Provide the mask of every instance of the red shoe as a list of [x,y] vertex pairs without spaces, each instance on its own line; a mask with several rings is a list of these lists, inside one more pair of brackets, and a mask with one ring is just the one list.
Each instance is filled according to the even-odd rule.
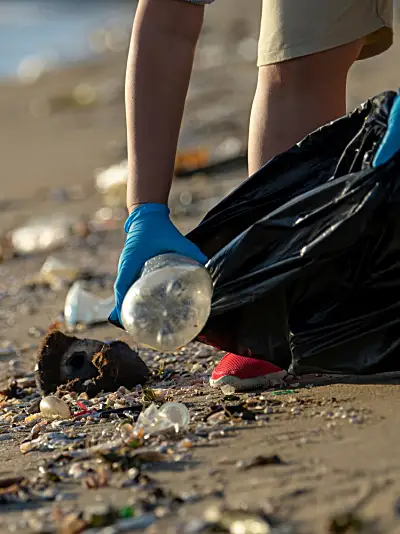
[[210,385],[213,387],[220,387],[226,385],[234,387],[235,391],[242,391],[260,388],[268,388],[274,385],[282,385],[282,380],[288,373],[284,370],[273,364],[267,361],[255,359],[250,357],[238,356],[228,352],[221,360],[215,368],[210,379]]

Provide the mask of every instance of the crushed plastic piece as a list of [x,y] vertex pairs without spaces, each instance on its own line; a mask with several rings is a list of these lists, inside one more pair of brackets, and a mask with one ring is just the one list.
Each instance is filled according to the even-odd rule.
[[185,405],[181,403],[173,403],[169,402],[162,405],[159,410],[159,413],[166,417],[174,424],[176,432],[178,432],[182,429],[186,428],[190,422],[190,415],[189,411]]
[[165,403],[159,410],[157,406],[153,403],[140,414],[135,427],[135,434],[143,434],[145,437],[154,434],[161,433],[172,430],[178,433],[186,428],[190,420],[190,415],[185,405],[178,403]]
[[68,326],[73,327],[78,323],[93,324],[107,321],[110,314],[115,305],[115,300],[114,296],[105,299],[91,293],[84,289],[82,282],[76,281],[70,289],[66,297],[64,309],[64,313],[65,321]]

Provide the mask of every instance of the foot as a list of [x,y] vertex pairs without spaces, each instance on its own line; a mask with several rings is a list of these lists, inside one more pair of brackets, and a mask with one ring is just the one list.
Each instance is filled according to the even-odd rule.
[[267,388],[276,385],[282,384],[283,378],[287,375],[286,371],[267,361],[255,359],[250,357],[238,356],[228,352],[222,359],[215,368],[210,379],[210,385],[213,387],[220,387],[226,385],[234,387],[235,391],[242,391],[260,388]]

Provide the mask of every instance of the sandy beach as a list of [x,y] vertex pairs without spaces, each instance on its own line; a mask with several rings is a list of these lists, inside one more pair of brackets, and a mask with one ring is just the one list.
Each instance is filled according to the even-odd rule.
[[[400,433],[400,377],[394,374],[371,377],[305,377],[288,395],[276,396],[271,392],[238,395],[233,404],[263,405],[263,417],[252,421],[215,418],[215,429],[202,437],[196,430],[210,406],[227,403],[222,394],[207,387],[205,376],[220,356],[208,348],[202,357],[198,344],[174,359],[165,359],[168,367],[186,371],[171,389],[171,399],[186,403],[193,416],[189,436],[193,444],[180,462],[148,467],[149,474],[166,490],[182,497],[182,503],[171,513],[160,514],[158,520],[141,532],[155,533],[196,533],[185,529],[192,519],[201,518],[209,505],[223,499],[231,506],[265,509],[278,518],[281,530],[270,530],[274,533],[314,533],[343,532],[400,533],[400,462],[398,452]],[[95,187],[94,177],[97,170],[121,162],[126,156],[123,90],[126,50],[106,52],[97,59],[47,72],[31,85],[7,80],[0,85],[1,154],[0,237],[33,217],[63,213],[85,222],[97,217],[108,231],[75,236],[67,245],[54,252],[55,257],[104,278],[90,287],[109,296],[123,239],[122,215],[108,221],[99,212],[105,201]],[[180,144],[181,150],[195,146],[210,150],[230,137],[245,145],[249,112],[257,74],[254,57],[259,23],[260,1],[235,0],[220,0],[207,13],[189,94]],[[0,377],[3,385],[12,376],[31,378],[41,335],[59,319],[67,290],[29,292],[22,287],[38,272],[48,253],[10,259],[6,245],[2,245],[0,261],[0,347],[14,347],[0,355]],[[245,166],[222,173],[175,179],[170,201],[177,225],[185,232],[194,227],[209,208],[247,176]],[[378,58],[360,62],[351,71],[348,98],[349,110],[380,91],[398,88],[400,77],[398,62],[400,47],[398,40],[390,50]],[[0,478],[37,474],[39,464],[55,455],[52,451],[22,454],[19,447],[30,431],[18,430],[21,419],[6,420],[4,410],[0,415]],[[100,501],[122,506],[133,498],[134,489],[106,487],[86,489],[79,480],[71,480],[62,489],[64,496],[56,505],[83,509]],[[40,508],[51,509],[53,503],[41,502],[27,505],[1,504],[2,533],[28,516],[35,519]],[[81,331],[76,335],[104,340],[122,337],[114,327],[105,324]],[[280,455],[284,465],[266,465],[240,470],[236,462],[258,456]],[[116,424],[112,421],[82,423],[80,431],[94,438],[111,432]],[[361,518],[359,526],[349,525],[346,530],[334,530],[333,517],[348,511]],[[13,532],[43,532],[31,521]],[[148,352],[142,356],[152,366]],[[57,530],[62,534],[80,530]],[[1,402],[0,409],[6,409],[7,401]],[[99,528],[93,532],[112,533]]]

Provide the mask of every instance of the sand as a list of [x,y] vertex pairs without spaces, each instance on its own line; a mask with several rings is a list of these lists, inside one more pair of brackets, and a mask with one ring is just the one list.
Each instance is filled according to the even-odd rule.
[[[400,424],[400,397],[397,377],[384,376],[365,384],[350,377],[345,384],[329,384],[299,391],[294,397],[307,399],[306,406],[293,413],[289,401],[272,414],[267,425],[236,430],[233,436],[218,439],[194,449],[192,463],[181,471],[156,473],[162,483],[175,490],[203,488],[218,482],[224,487],[227,500],[233,504],[256,505],[271,502],[285,521],[296,524],[296,532],[327,532],[327,520],[335,513],[354,508],[369,522],[365,532],[400,532],[399,518],[395,512],[396,499],[400,496],[398,443]],[[1,154],[0,231],[4,233],[31,216],[63,211],[87,217],[101,206],[101,198],[92,185],[95,169],[118,162],[126,156],[123,98],[123,82],[126,52],[110,53],[97,60],[47,73],[32,86],[10,82],[0,85]],[[219,0],[213,10],[209,10],[189,97],[181,146],[211,143],[216,143],[229,135],[245,140],[249,111],[256,78],[256,69],[252,62],[232,60],[236,36],[241,32],[257,37],[259,2],[252,0],[251,8],[241,0]],[[8,340],[19,345],[33,342],[27,332],[32,325],[45,329],[55,320],[63,306],[64,292],[43,296],[42,300],[3,305],[0,320],[0,341]],[[380,57],[357,64],[350,73],[349,109],[382,90],[397,87],[399,77],[398,63],[399,45]],[[114,273],[123,237],[120,226],[105,237],[100,246],[85,249],[73,247],[59,251],[56,256],[103,273]],[[247,175],[243,168],[220,176],[197,180],[179,180],[174,185],[173,199],[178,198],[181,192],[202,191],[204,197],[220,197]],[[22,456],[16,442],[3,442],[0,448],[0,476],[34,470],[46,452]],[[20,285],[23,278],[37,271],[45,259],[45,254],[25,259],[14,259],[0,265],[0,292]],[[78,84],[85,83],[104,88],[104,82],[113,82],[113,93],[91,105],[70,107],[67,96]],[[183,506],[179,513],[152,526],[150,532],[177,532],[176,526],[200,515],[209,501]],[[241,473],[235,467],[236,459],[277,452],[289,463],[285,466],[262,467]],[[28,347],[21,357],[1,357],[0,372],[4,379],[10,372],[10,358],[24,372],[32,369],[36,350]],[[205,47],[219,42],[224,44],[228,63],[226,68],[206,67]],[[362,414],[362,422],[350,423],[348,418],[332,418],[326,414],[339,405]],[[98,491],[83,491],[77,486],[70,490],[81,505],[95,501]],[[112,326],[103,326],[90,331],[90,336],[102,339],[120,336]],[[79,186],[79,200],[60,200],[59,190],[70,190],[71,186]],[[176,219],[181,228],[188,229],[200,219],[201,213]],[[217,110],[208,113],[211,124],[207,130],[199,128],[198,111]],[[195,402],[209,403],[207,387]],[[8,521],[20,513],[0,508]],[[49,113],[43,103],[50,99],[56,108]],[[122,491],[112,497],[122,502],[129,490]],[[104,489],[101,493],[110,500],[114,492]]]

